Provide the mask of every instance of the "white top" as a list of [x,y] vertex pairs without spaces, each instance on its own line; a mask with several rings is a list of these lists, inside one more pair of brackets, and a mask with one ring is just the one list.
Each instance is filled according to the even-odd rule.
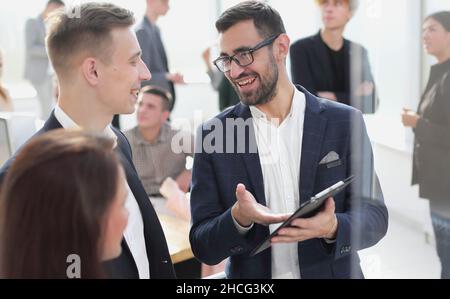
[[[144,235],[144,227],[141,212],[136,200],[127,182],[128,196],[125,205],[129,213],[128,224],[124,232],[124,236],[138,269],[140,279],[150,279],[150,271]],[[79,128],[79,126],[63,111],[59,105],[56,105],[54,112],[56,118],[64,129]],[[117,137],[109,125],[104,129],[104,135],[117,141]]]
[[[267,207],[275,213],[294,213],[300,206],[299,184],[300,180],[300,169],[306,101],[305,95],[299,91],[295,90],[290,113],[283,123],[275,120],[269,121],[264,113],[254,106],[250,107],[253,121],[263,177]],[[272,244],[272,279],[301,279],[299,264],[298,243],[291,244]],[[252,228],[242,228],[235,220],[235,224],[242,235]],[[281,224],[269,225],[270,233],[274,232]]]

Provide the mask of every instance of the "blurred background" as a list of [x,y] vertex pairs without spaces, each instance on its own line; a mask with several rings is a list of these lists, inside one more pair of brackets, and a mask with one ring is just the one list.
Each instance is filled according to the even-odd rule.
[[[380,99],[380,106],[376,114],[365,117],[375,154],[376,167],[390,214],[390,228],[387,236],[380,244],[361,253],[364,272],[368,278],[440,278],[440,264],[436,253],[434,233],[431,223],[428,200],[419,199],[417,187],[411,187],[413,132],[402,125],[401,114],[403,106],[416,109],[428,79],[430,66],[437,62],[422,50],[422,24],[425,16],[437,11],[450,10],[450,0],[361,0],[359,9],[345,31],[345,37],[364,46],[368,50],[370,62]],[[193,130],[203,120],[211,117],[219,112],[218,95],[211,85],[202,56],[203,50],[212,46],[211,59],[217,58],[215,21],[223,10],[240,1],[224,0],[170,0],[170,12],[158,21],[169,61],[171,71],[184,74],[186,85],[177,85],[177,103],[171,117],[173,121],[182,123],[185,128]],[[0,47],[3,51],[4,72],[2,81],[11,94],[15,111],[39,116],[35,89],[23,77],[25,58],[25,23],[28,18],[37,16],[46,5],[47,0],[16,0],[2,6],[0,13]],[[281,13],[292,42],[317,33],[322,24],[319,10],[313,0],[272,0],[267,2]],[[145,0],[108,0],[113,3],[131,9],[140,21],[145,11]],[[121,116],[122,130],[136,126],[135,116]],[[81,1],[65,0],[66,4],[80,3]]]

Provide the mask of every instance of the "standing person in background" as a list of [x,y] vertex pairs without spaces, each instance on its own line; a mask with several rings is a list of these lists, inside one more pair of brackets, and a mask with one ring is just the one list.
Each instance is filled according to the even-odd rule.
[[423,38],[424,48],[427,53],[437,59],[438,63],[432,67],[429,80],[420,102],[417,112],[405,108],[401,118],[405,127],[412,128],[415,134],[412,183],[419,186],[420,197],[429,199],[430,203],[431,217],[434,230],[438,254],[442,266],[441,279],[450,279],[450,186],[449,182],[450,172],[450,49],[450,11],[441,11],[426,18],[423,27]]
[[212,87],[218,92],[219,98],[219,107],[220,111],[223,111],[227,108],[235,105],[239,103],[240,99],[230,83],[222,73],[213,67],[211,63],[211,48],[207,48],[202,54],[202,57],[204,61],[207,68],[207,73],[210,78]]
[[[68,131],[61,129],[40,136],[26,145],[14,161],[2,187],[0,207],[0,247],[0,277],[10,279],[61,279],[68,278],[68,258],[73,255],[77,255],[81,261],[77,278],[90,279],[105,278],[106,274],[101,263],[120,256],[123,232],[128,222],[128,212],[125,206],[127,195],[125,175],[113,150],[114,140],[106,137],[81,131]],[[64,169],[64,176],[61,176],[61,169]]]
[[13,111],[12,99],[11,98],[7,89],[3,86],[2,79],[4,62],[3,53],[1,49],[0,50],[0,111],[4,111],[9,112]]
[[51,67],[45,45],[46,28],[45,21],[52,12],[65,6],[64,2],[60,0],[49,0],[43,12],[38,17],[27,20],[25,28],[26,57],[25,66],[25,72],[24,77],[31,82],[36,91],[41,110],[40,113],[42,119],[47,119],[49,116],[54,106],[53,91],[53,77]]
[[343,37],[346,26],[358,8],[359,0],[315,0],[320,8],[323,23],[323,27],[318,34],[299,40],[292,45],[290,54],[292,79],[295,84],[299,84],[317,96],[353,106],[365,113],[375,113],[378,106],[378,100],[375,90],[375,84],[371,71],[367,51],[364,47],[348,40]]
[[174,84],[185,84],[183,74],[177,73],[170,73],[168,60],[165,48],[161,38],[159,27],[156,24],[159,18],[166,15],[169,9],[169,0],[146,0],[147,6],[146,13],[142,21],[136,28],[136,34],[140,45],[142,49],[142,59],[147,66],[152,72],[152,79],[142,83],[145,85],[154,85],[170,92],[173,100],[170,109],[171,112],[175,105],[176,97]]

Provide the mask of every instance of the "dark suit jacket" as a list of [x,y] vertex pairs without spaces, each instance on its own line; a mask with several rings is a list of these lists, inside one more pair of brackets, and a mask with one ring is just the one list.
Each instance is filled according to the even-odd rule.
[[40,16],[27,20],[25,27],[25,42],[26,46],[25,51],[26,54],[24,78],[37,85],[41,84],[51,79],[51,75],[49,73],[49,64],[50,64],[45,44],[46,29],[44,19]]
[[415,142],[413,172],[413,184],[419,184],[420,196],[427,199],[439,201],[445,200],[450,208],[450,203],[449,199],[450,195],[450,135],[450,60],[440,65],[436,65],[431,68],[430,80],[419,105],[418,113],[421,117],[415,130]]
[[[126,174],[128,184],[136,199],[142,215],[144,226],[144,234],[150,269],[150,274],[151,278],[161,279],[176,278],[164,234],[154,209],[139,179],[132,162],[130,145],[125,137],[120,131],[113,129],[117,137],[118,146],[116,150]],[[138,270],[129,248],[124,239],[122,242],[122,254],[116,259],[110,262],[106,263],[106,268],[111,278],[138,279],[139,277]],[[63,128],[52,113],[42,129],[36,133],[35,137],[54,129]],[[0,172],[0,182],[3,182],[7,172],[16,157],[14,156],[1,167]]]
[[173,83],[166,79],[166,74],[169,72],[168,61],[163,43],[161,39],[159,28],[155,25],[151,24],[147,17],[144,17],[142,21],[136,28],[136,33],[142,52],[142,59],[152,74],[152,80],[143,82],[143,85],[155,85],[171,93],[173,101],[170,111],[173,109],[175,102],[175,88]]
[[[306,96],[306,106],[299,188],[302,203],[308,200],[312,195],[349,176],[353,173],[357,179],[350,188],[335,197],[337,218],[339,222],[337,242],[330,246],[320,239],[315,239],[299,243],[298,251],[302,278],[339,278],[362,277],[357,251],[374,245],[386,234],[388,223],[388,215],[378,181],[371,171],[373,164],[370,143],[366,133],[361,113],[350,107],[337,103],[320,99],[309,93],[303,87],[298,87]],[[191,208],[193,225],[190,234],[190,241],[195,256],[204,263],[216,264],[230,256],[226,271],[229,278],[271,278],[271,250],[269,249],[253,257],[249,257],[249,252],[270,233],[267,227],[257,225],[245,236],[240,235],[235,226],[231,214],[231,208],[236,202],[235,191],[238,184],[242,182],[261,204],[266,205],[263,177],[258,153],[250,153],[249,143],[256,144],[250,108],[241,103],[225,111],[214,119],[204,124],[198,133],[197,147],[194,163],[191,196]],[[223,145],[234,141],[235,153],[201,152],[200,142],[206,141],[212,130],[223,130]],[[228,131],[225,125],[226,119],[249,121],[245,144],[238,149],[240,138]],[[320,161],[332,150],[340,155],[341,163],[329,168],[325,165],[319,165]],[[216,140],[216,145],[221,146],[222,140]]]
[[371,82],[375,85],[370,66],[366,49],[362,46],[345,39],[344,41],[345,63],[345,76],[346,88],[345,92],[336,92],[332,83],[332,63],[326,46],[321,37],[319,32],[318,34],[299,40],[292,45],[290,51],[292,80],[296,84],[302,85],[309,91],[316,95],[321,91],[326,91],[335,92],[337,97],[339,102],[350,104],[364,113],[375,113],[378,106],[378,99],[375,91],[369,96],[361,97],[354,94],[355,89],[363,82]]

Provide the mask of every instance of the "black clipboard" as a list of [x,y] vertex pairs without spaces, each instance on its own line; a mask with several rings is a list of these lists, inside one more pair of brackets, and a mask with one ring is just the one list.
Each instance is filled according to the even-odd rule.
[[309,218],[315,215],[323,205],[328,198],[332,197],[337,194],[343,190],[354,181],[354,175],[342,181],[339,182],[322,191],[314,196],[307,202],[301,205],[301,207],[290,217],[284,222],[271,234],[262,242],[251,251],[250,256],[254,256],[265,250],[271,246],[271,239],[276,236],[281,229],[290,226],[290,224],[294,219],[301,218]]

